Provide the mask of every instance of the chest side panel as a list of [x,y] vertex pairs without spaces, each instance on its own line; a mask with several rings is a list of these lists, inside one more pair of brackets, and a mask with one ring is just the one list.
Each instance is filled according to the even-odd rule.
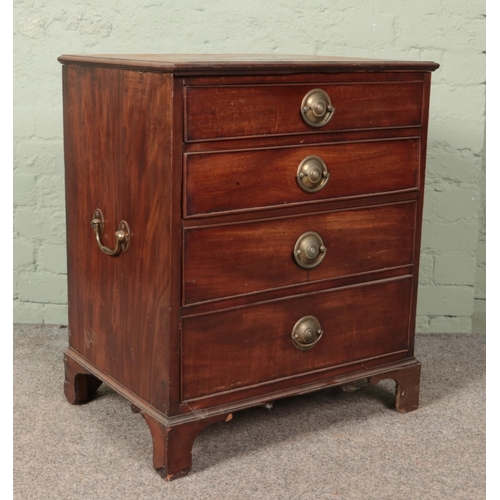
[[[171,181],[173,80],[171,75],[75,66],[63,66],[68,263],[70,346],[99,368],[160,410],[165,410],[168,397],[168,326],[177,309],[172,306],[172,269],[178,269],[169,262],[173,255],[170,251],[173,227],[171,219],[172,185]],[[129,224],[131,234],[129,251],[113,257],[106,255],[98,248],[90,222],[97,207],[104,216],[103,244],[110,248],[115,247],[114,234],[122,219]]]

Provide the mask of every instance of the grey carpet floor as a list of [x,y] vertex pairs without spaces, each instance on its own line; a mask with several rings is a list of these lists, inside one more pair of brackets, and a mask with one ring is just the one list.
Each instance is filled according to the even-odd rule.
[[394,382],[386,381],[348,393],[336,388],[278,401],[272,409],[256,408],[236,413],[232,422],[211,426],[199,435],[193,449],[194,466],[191,475],[169,483],[164,482],[152,468],[152,444],[148,428],[140,416],[132,413],[129,403],[106,387],[101,387],[95,400],[84,406],[70,406],[64,398],[62,353],[67,343],[67,330],[48,325],[14,325],[14,490],[16,499],[120,499],[221,499],[330,499],[383,500],[387,499],[472,500],[485,498],[485,337],[476,335],[432,334],[416,336],[416,355],[422,363],[421,405],[418,411],[403,415],[393,410]]

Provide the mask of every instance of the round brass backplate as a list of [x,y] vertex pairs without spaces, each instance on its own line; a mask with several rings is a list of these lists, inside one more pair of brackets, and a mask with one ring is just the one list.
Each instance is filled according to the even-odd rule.
[[323,334],[319,320],[313,316],[305,316],[298,320],[293,329],[291,335],[294,346],[300,350],[308,350],[315,346],[322,336]]
[[325,256],[327,250],[321,237],[317,232],[309,231],[301,235],[296,242],[293,253],[296,263],[301,267],[305,269],[313,268],[320,264]]
[[335,110],[327,93],[321,89],[313,89],[306,94],[302,100],[301,109],[302,117],[307,124],[313,127],[321,127],[327,124],[333,116]]
[[314,155],[310,155],[303,159],[298,168],[297,173],[297,182],[300,188],[304,191],[310,193],[316,192],[322,189],[326,184],[330,176],[325,162],[318,156]]

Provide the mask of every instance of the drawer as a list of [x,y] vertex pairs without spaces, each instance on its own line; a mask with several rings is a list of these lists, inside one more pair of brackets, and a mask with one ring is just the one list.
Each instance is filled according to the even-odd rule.
[[[185,87],[185,142],[260,136],[313,133],[317,132],[398,127],[421,126],[422,120],[423,82],[387,82],[365,83],[317,84],[296,84],[225,85],[215,86]],[[310,126],[302,117],[303,100],[309,93],[318,88],[327,93],[334,109],[333,116],[324,126]],[[319,99],[314,102],[324,102]]]
[[[184,217],[207,214],[256,209],[283,205],[298,204],[347,197],[405,190],[417,187],[418,177],[420,144],[418,139],[402,139],[369,142],[314,145],[271,149],[185,155]],[[299,172],[307,178],[300,188],[298,179]]]
[[[405,278],[393,281],[378,282],[325,291],[309,295],[279,300],[268,303],[184,319],[182,325],[182,388],[184,401],[224,391],[232,390],[270,381],[402,351],[407,349],[412,278]],[[317,319],[323,333],[317,344],[308,350],[299,350],[292,339],[292,332],[297,322],[308,315]]]
[[[416,202],[403,202],[394,204],[365,208],[325,212],[266,220],[184,229],[184,239],[183,300],[185,305],[199,302],[329,279],[411,264],[413,256],[413,245]],[[315,268],[301,268],[294,258],[294,249],[300,237],[309,232],[317,233],[321,237],[327,253],[317,254],[323,259]],[[305,238],[301,246],[312,241],[313,248],[316,235],[313,240]]]

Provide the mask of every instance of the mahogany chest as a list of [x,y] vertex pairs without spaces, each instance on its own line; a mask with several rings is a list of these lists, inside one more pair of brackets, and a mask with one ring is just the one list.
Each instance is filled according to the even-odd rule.
[[155,469],[168,481],[187,473],[191,467],[191,450],[196,434],[212,423],[229,420],[235,411],[290,396],[366,378],[372,383],[387,377],[396,380],[396,408],[403,413],[418,407],[420,364],[413,356],[430,82],[435,63],[292,56],[266,56],[70,55],[58,58],[63,65],[63,87],[69,301],[69,346],[65,353],[65,393],[70,404],[86,403],[103,382],[130,401],[134,411],[142,413],[153,435]]

